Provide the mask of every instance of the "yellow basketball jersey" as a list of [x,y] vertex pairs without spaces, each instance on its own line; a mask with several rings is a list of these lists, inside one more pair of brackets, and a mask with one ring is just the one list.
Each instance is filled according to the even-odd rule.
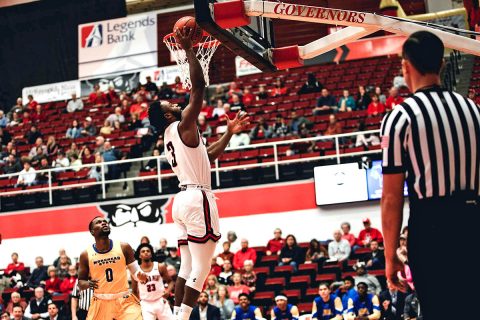
[[97,251],[94,245],[87,248],[89,264],[89,275],[92,280],[98,280],[98,289],[94,289],[96,293],[105,294],[115,294],[128,291],[129,289],[126,267],[126,260],[123,253],[120,242],[110,240],[110,250],[107,252],[101,253]]

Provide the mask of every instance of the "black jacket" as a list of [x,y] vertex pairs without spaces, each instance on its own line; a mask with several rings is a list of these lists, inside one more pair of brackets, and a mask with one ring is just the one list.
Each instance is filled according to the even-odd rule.
[[305,255],[303,249],[298,246],[293,246],[291,249],[287,247],[289,246],[284,246],[281,250],[280,256],[280,260],[284,258],[290,258],[298,264],[299,264],[303,263],[305,259]]
[[[219,320],[221,319],[220,314],[220,309],[217,307],[210,304],[207,304],[207,320]],[[194,307],[190,316],[190,320],[200,320],[200,312],[198,304],[196,307]]]
[[47,266],[44,266],[40,268],[35,268],[32,272],[32,273],[27,282],[27,286],[32,287],[30,288],[35,288],[40,285],[40,282],[48,279],[47,268]]
[[[379,296],[380,304],[382,304],[385,300],[389,300],[391,302],[390,304],[390,308],[395,317],[394,319],[399,319],[397,320],[403,319],[403,315],[404,309],[405,304],[406,294],[400,291],[397,291],[397,297],[396,302],[394,305],[392,302],[392,297],[389,291],[390,290],[386,290],[381,292]],[[381,305],[381,309],[383,310],[383,308]],[[392,307],[394,307],[394,311]]]

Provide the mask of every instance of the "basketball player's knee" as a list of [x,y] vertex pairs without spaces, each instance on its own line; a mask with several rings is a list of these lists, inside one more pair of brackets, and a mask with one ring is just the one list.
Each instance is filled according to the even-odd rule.
[[190,275],[192,271],[192,263],[190,259],[185,259],[187,260],[182,260],[182,262],[180,266],[180,269],[178,273],[178,277],[188,280]]
[[198,291],[202,291],[203,287],[203,285],[206,279],[211,268],[210,264],[198,263],[200,264],[195,264],[190,274],[190,276],[186,283],[186,285]]

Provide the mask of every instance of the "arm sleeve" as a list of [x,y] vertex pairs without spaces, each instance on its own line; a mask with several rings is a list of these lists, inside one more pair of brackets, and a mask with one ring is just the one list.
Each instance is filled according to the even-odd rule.
[[31,318],[32,315],[31,312],[30,304],[29,303],[26,309],[25,308],[24,316],[27,318]]
[[405,158],[409,127],[410,127],[408,116],[404,110],[403,106],[399,105],[391,112],[385,116],[381,126],[381,140],[383,173],[388,174],[401,173],[405,172]]

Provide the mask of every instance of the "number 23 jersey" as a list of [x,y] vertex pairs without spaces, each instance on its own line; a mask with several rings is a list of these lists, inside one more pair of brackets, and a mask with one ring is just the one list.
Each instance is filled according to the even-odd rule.
[[176,174],[181,185],[198,185],[211,186],[211,168],[206,147],[199,133],[199,144],[195,147],[189,147],[183,142],[178,128],[180,121],[177,121],[172,123],[166,128],[164,136],[165,150],[166,157],[174,172]]
[[87,248],[89,264],[89,273],[91,280],[98,280],[98,289],[93,290],[95,293],[104,294],[115,294],[129,291],[128,278],[126,268],[126,261],[119,241],[114,241],[110,240],[110,250],[106,252],[98,252],[93,245]]
[[149,272],[145,272],[147,276],[147,283],[143,284],[139,282],[138,284],[138,288],[140,300],[145,301],[156,301],[159,299],[161,299],[164,293],[164,285],[163,280],[158,267],[158,262],[154,262],[152,270]]

